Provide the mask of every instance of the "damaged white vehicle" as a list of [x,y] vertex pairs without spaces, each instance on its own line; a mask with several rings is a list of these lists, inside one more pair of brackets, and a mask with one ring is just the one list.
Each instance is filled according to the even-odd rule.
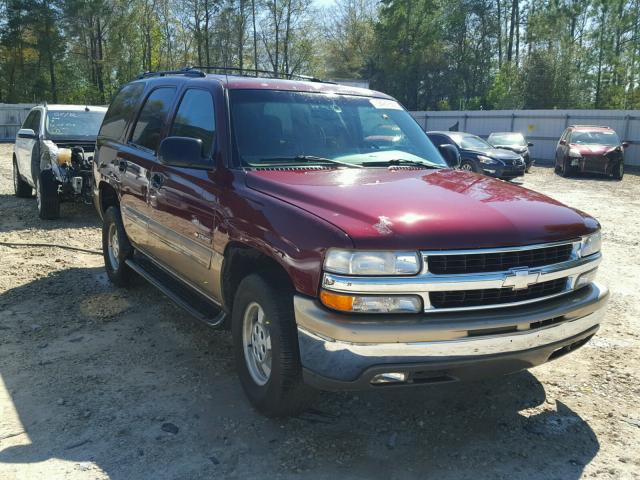
[[107,107],[68,105],[44,105],[33,107],[29,113],[22,127],[17,133],[13,157],[13,175],[15,194],[19,197],[32,197],[35,189],[39,216],[44,219],[54,219],[60,216],[60,203],[64,201],[81,201],[88,204],[92,204],[92,162],[97,134]]

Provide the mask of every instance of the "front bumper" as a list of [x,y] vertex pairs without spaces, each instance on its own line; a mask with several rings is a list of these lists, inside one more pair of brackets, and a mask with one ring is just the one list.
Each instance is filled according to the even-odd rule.
[[498,165],[494,166],[484,165],[481,167],[484,174],[497,178],[512,178],[524,175],[526,167],[524,163],[520,165]]
[[333,390],[356,390],[376,386],[370,382],[378,375],[391,372],[406,373],[407,380],[394,385],[428,384],[473,379],[509,373],[536,366],[581,346],[596,332],[602,319],[609,293],[605,286],[595,283],[576,291],[548,301],[502,310],[474,312],[395,316],[391,317],[346,315],[329,311],[314,300],[300,296],[295,297],[294,304],[301,358],[306,382],[319,388]]

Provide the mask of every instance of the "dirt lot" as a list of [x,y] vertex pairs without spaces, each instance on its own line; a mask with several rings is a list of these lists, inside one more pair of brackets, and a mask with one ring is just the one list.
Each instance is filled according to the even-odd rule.
[[[439,478],[629,479],[640,477],[640,355],[638,336],[640,324],[640,223],[640,176],[627,175],[621,183],[601,178],[563,180],[547,168],[536,168],[523,184],[598,216],[603,225],[605,258],[598,277],[611,286],[612,297],[605,323],[596,338],[579,352],[528,372],[490,381],[433,388],[347,394],[321,394],[314,411],[289,420],[270,420],[257,415],[246,402],[234,372],[230,334],[211,330],[188,317],[142,280],[129,291],[115,289],[106,281],[100,256],[49,248],[12,248],[0,245],[0,479],[68,478],[72,479],[243,478]],[[0,145],[0,242],[53,242],[94,249],[100,249],[99,223],[91,206],[64,205],[60,221],[44,222],[37,219],[35,201],[12,196],[10,145]]]

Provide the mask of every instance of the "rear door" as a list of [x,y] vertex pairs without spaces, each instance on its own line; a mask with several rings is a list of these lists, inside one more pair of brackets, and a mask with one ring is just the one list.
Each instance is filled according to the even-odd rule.
[[207,192],[213,180],[214,157],[216,130],[215,111],[213,97],[210,85],[202,85],[185,89],[181,96],[168,136],[189,137],[202,140],[202,158],[209,160],[210,169],[200,169],[164,165],[160,163],[154,165],[151,174],[149,195],[151,211],[149,230],[154,239],[154,255],[172,270],[177,273],[202,292],[217,299],[219,288],[216,275],[212,275],[211,269],[213,256],[213,234],[216,222],[215,203]]
[[176,87],[171,85],[159,85],[150,90],[140,110],[133,126],[130,130],[127,143],[120,148],[115,159],[120,183],[122,217],[128,236],[138,248],[152,255],[156,252],[158,245],[157,241],[150,233],[149,223],[151,214],[149,184],[153,167],[157,164],[157,150],[161,139],[165,132],[169,115],[176,96]]

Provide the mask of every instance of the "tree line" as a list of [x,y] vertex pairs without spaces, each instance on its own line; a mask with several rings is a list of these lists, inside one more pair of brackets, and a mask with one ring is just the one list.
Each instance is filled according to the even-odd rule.
[[215,65],[235,68],[244,73],[256,68],[282,74],[305,74],[323,78],[369,80],[371,87],[393,95],[411,110],[531,108],[640,108],[640,0],[338,0],[326,6],[310,0],[0,0],[0,102],[50,102],[106,104],[123,84],[145,71],[178,69],[188,65]]

